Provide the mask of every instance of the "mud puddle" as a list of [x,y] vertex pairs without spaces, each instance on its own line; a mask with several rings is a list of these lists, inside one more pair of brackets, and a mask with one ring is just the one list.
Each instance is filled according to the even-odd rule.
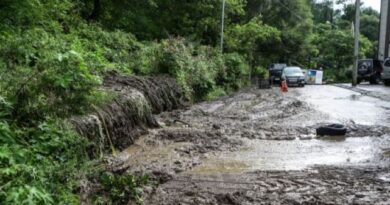
[[306,140],[281,141],[259,140],[247,140],[248,147],[237,152],[222,153],[208,159],[201,165],[189,172],[195,174],[209,174],[228,173],[232,174],[249,172],[258,170],[265,171],[286,170],[284,171],[299,170],[303,170],[314,166],[321,165],[348,166],[366,166],[375,165],[379,166],[388,164],[390,157],[386,154],[390,147],[390,136],[385,136],[381,137],[362,137],[356,138],[334,137],[328,137],[320,139]]
[[[368,97],[352,91],[330,86],[308,86],[302,89],[292,89],[283,96],[277,88],[268,90],[248,89],[216,101],[200,103],[186,109],[163,113],[155,117],[162,127],[150,130],[148,134],[142,136],[129,148],[116,157],[117,162],[113,167],[118,170],[150,175],[160,186],[145,188],[145,204],[317,204],[329,203],[334,204],[380,202],[387,202],[390,185],[387,167],[390,163],[390,130],[387,125],[390,121],[387,117],[389,110],[383,109],[390,106],[380,99]],[[338,122],[345,124],[350,132],[344,137],[323,138],[315,135],[315,128],[323,124]]]

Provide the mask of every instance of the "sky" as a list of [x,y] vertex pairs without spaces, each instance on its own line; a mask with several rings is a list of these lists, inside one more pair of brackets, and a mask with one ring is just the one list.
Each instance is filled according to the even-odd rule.
[[[378,11],[379,13],[380,11],[381,0],[361,0],[361,2],[363,2],[365,7],[371,7]],[[354,0],[350,0],[351,3],[353,3],[356,1]],[[335,0],[334,1],[335,3]]]
[[[364,7],[371,7],[378,11],[379,13],[380,11],[381,0],[361,0],[362,3],[364,3]],[[349,0],[351,4],[352,3],[355,3],[355,0]],[[336,2],[336,0],[332,0],[335,2]]]
[[364,1],[364,6],[367,7],[371,7],[378,11],[380,11],[380,8],[381,0],[362,0],[363,3]]

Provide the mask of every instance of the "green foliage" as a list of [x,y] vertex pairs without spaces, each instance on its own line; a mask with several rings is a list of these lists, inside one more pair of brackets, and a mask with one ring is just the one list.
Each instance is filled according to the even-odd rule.
[[[318,57],[321,61],[320,64],[324,64],[325,68],[330,68],[343,70],[347,68],[352,64],[353,60],[353,43],[353,36],[350,30],[333,30],[329,24],[323,24],[317,27],[317,33],[313,36],[312,43],[315,44],[318,50]],[[360,58],[364,58],[371,52],[372,48],[372,44],[366,37],[362,36],[360,40]]]
[[56,115],[67,116],[69,112],[75,113],[79,113],[91,103],[91,99],[97,92],[96,87],[102,82],[98,75],[93,74],[93,70],[88,67],[85,56],[77,38],[69,39],[68,36],[54,36],[42,29],[37,28],[21,32],[15,32],[11,35],[8,33],[3,33],[0,37],[2,43],[0,46],[0,59],[2,59],[3,65],[0,69],[1,75],[0,92],[7,100],[11,102],[13,109],[12,113],[15,118],[25,121],[28,118],[42,119],[45,114],[50,113]]
[[[102,1],[98,4],[92,0],[85,0],[86,4],[82,8],[85,18],[89,19],[94,9],[100,7],[99,13],[94,20],[99,22],[106,28],[112,30],[119,29],[134,33],[139,39],[144,40],[166,39],[172,36],[183,36],[195,38],[204,43],[213,45],[217,43],[219,38],[221,1],[210,1],[206,0],[196,1],[188,1],[184,2],[180,0],[155,0],[141,1],[137,0],[117,1]],[[244,8],[246,1],[242,0],[226,0],[226,16],[236,17],[245,14]],[[226,18],[226,22],[231,22],[230,18]]]
[[159,59],[162,58],[161,54],[162,44],[161,44],[154,42],[148,42],[150,43],[146,43],[142,46],[137,51],[133,53],[132,62],[130,63],[131,67],[131,68],[135,74],[140,75],[157,74],[159,71]]
[[129,74],[133,72],[131,68],[134,52],[139,50],[142,44],[138,42],[132,34],[126,33],[121,31],[117,31],[109,32],[104,30],[100,27],[96,25],[90,25],[82,24],[82,27],[78,29],[76,34],[79,39],[80,37],[80,47],[82,47],[84,51],[83,54],[88,61],[88,68],[101,71],[102,70],[111,69],[115,69],[124,73]]
[[[91,171],[85,152],[90,145],[86,140],[76,135],[62,119],[88,111],[95,105],[102,103],[111,96],[100,89],[103,71],[111,69],[127,74],[150,75],[166,74],[176,78],[188,97],[194,101],[214,99],[235,91],[248,84],[250,75],[266,77],[265,67],[274,62],[290,62],[305,63],[310,56],[314,64],[323,65],[326,79],[335,81],[346,80],[349,67],[352,61],[353,39],[351,29],[355,7],[346,0],[339,0],[342,10],[333,8],[332,1],[284,0],[277,1],[263,0],[227,0],[225,20],[225,46],[223,55],[217,48],[220,38],[220,25],[221,1],[210,1],[150,0],[146,1],[132,0],[125,1],[79,0],[31,0],[27,1],[1,0],[0,6],[0,204],[79,204],[77,181],[84,172]],[[140,202],[139,187],[145,184],[147,180],[129,175],[118,176],[107,174],[100,179],[105,191],[114,201],[103,200],[103,203],[123,203],[131,197]],[[376,56],[374,47],[377,43],[379,14],[371,9],[362,9],[362,30],[360,58]]]
[[36,26],[40,26],[50,28],[57,28],[61,27],[61,22],[51,20],[62,20],[67,19],[70,12],[74,5],[71,0],[35,0],[23,1],[5,0],[0,1],[0,30],[11,27],[13,28],[18,27],[23,28],[27,28]]
[[226,43],[228,50],[239,51],[245,54],[251,53],[259,47],[264,45],[268,45],[280,42],[280,37],[281,33],[275,28],[267,25],[264,25],[262,21],[258,18],[253,18],[247,23],[242,25],[238,24],[230,28],[227,32],[226,39]]
[[56,122],[41,123],[37,129],[27,128],[20,128],[13,124],[3,121],[0,124],[0,185],[0,201],[6,204],[78,204],[78,197],[75,193],[78,186],[76,180],[83,165],[86,157],[84,153],[85,148],[88,144],[85,140],[69,130],[66,125],[61,125]]
[[262,79],[267,79],[269,77],[269,73],[268,70],[263,67],[258,66],[258,67],[255,68],[253,72],[254,76],[256,76]]
[[105,172],[99,177],[99,181],[103,188],[102,192],[108,193],[108,200],[101,197],[96,197],[94,201],[95,204],[126,204],[130,199],[134,200],[137,204],[141,204],[142,200],[141,195],[142,191],[141,187],[147,185],[149,180],[147,176],[138,177],[128,174],[120,175],[116,175],[111,173]]
[[216,80],[216,85],[225,87],[225,90],[230,91],[235,91],[240,88],[244,86],[248,83],[249,75],[249,71],[250,69],[248,65],[243,57],[237,53],[229,53],[224,55],[224,59],[225,65],[223,68],[218,71],[218,74]]
[[135,73],[144,75],[147,74],[167,74],[175,77],[184,90],[188,98],[194,101],[209,99],[209,93],[213,93],[215,89],[224,88],[227,92],[238,89],[247,84],[248,81],[249,67],[243,57],[237,53],[234,53],[222,55],[217,49],[207,46],[198,45],[182,38],[171,38],[157,43],[153,43],[145,44],[141,49],[136,52],[133,64],[133,69]]
[[185,92],[189,98],[195,97],[195,99],[201,99],[207,95],[207,93],[211,91],[214,85],[214,80],[216,69],[213,65],[213,51],[209,50],[204,52],[198,52],[202,48],[197,48],[192,44],[180,38],[178,39],[169,39],[162,42],[158,63],[158,73],[164,73],[173,76],[177,79],[179,84],[183,87]]
[[209,93],[208,94],[206,98],[206,100],[211,101],[227,95],[227,91],[224,90],[226,89],[219,87],[215,87],[217,88],[213,88],[215,89]]

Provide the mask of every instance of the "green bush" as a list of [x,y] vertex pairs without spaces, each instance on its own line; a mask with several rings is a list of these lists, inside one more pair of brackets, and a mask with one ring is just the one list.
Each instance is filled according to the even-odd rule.
[[218,87],[217,86],[214,90],[209,93],[208,94],[206,98],[206,100],[211,101],[216,99],[220,97],[226,96],[227,94],[227,93],[224,88]]
[[43,119],[46,114],[65,117],[72,113],[80,113],[89,106],[98,92],[97,87],[101,82],[101,78],[96,74],[96,70],[88,66],[86,60],[87,56],[83,56],[83,49],[78,39],[71,39],[67,36],[55,36],[41,29],[32,29],[24,32],[12,33],[14,34],[3,33],[0,37],[0,58],[3,63],[0,71],[2,74],[0,83],[1,93],[7,100],[11,102],[13,109],[12,113],[14,118],[24,121],[31,119],[37,120]]
[[224,55],[224,65],[223,69],[219,70],[218,73],[216,80],[216,84],[219,86],[223,86],[227,90],[236,90],[247,84],[249,79],[249,67],[242,56],[237,53],[229,53]]
[[[141,48],[142,44],[138,42],[132,34],[119,31],[115,31],[111,32],[103,30],[99,26],[95,25],[90,25],[82,24],[81,28],[76,31],[77,37],[81,39],[79,40],[83,43],[80,45],[84,48],[85,52],[84,52],[86,59],[90,59],[88,62],[89,68],[97,69],[97,68],[102,66],[104,67],[99,69],[114,69],[122,72],[128,74],[134,73],[131,67],[133,64],[134,56],[134,52],[138,51]],[[100,62],[100,63],[96,65],[96,62]]]
[[0,184],[2,184],[0,191],[0,202],[7,204],[78,204],[79,200],[76,191],[78,184],[76,180],[86,161],[85,148],[88,144],[85,139],[81,138],[76,134],[68,129],[66,125],[61,125],[57,122],[53,121],[40,124],[37,129],[33,128],[20,128],[13,124],[3,120],[0,123]]
[[[224,88],[226,92],[237,90],[248,83],[249,75],[249,67],[242,56],[237,53],[233,53],[222,55],[219,50],[208,46],[197,45],[182,38],[173,38],[164,40],[159,43],[152,43],[146,44],[139,49],[134,56],[134,63],[132,67],[135,73],[144,75],[151,74],[167,74],[174,77],[182,87],[188,98],[196,101],[210,99],[209,94],[213,95],[217,92],[221,94],[219,88]],[[219,90],[214,93],[215,89]]]
[[267,69],[263,68],[264,67],[257,66],[253,71],[253,76],[256,76],[262,79],[265,79],[269,77],[269,73]]
[[161,57],[161,44],[154,42],[149,42],[151,43],[146,43],[140,47],[137,51],[134,52],[132,56],[131,67],[135,74],[141,75],[145,75],[156,74],[159,72],[158,66],[158,61]]
[[222,55],[213,48],[205,46],[198,46],[182,38],[174,38],[170,39],[164,40],[159,43],[150,43],[141,48],[135,55],[133,69],[138,74],[166,74],[175,78],[180,86],[182,87],[187,97],[193,101],[204,100],[208,94],[210,92],[214,89],[217,72],[223,65]]
[[130,200],[134,200],[137,204],[141,204],[142,200],[141,195],[142,191],[141,187],[147,184],[149,180],[147,176],[137,177],[129,174],[117,175],[110,173],[106,172],[101,174],[98,180],[101,184],[103,186],[103,190],[104,194],[108,193],[108,198],[104,198],[100,196],[94,198],[94,204],[106,204],[111,202],[114,204],[127,204]]

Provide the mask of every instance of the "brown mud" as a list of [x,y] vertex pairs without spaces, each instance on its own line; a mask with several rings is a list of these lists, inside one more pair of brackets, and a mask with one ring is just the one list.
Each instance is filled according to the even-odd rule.
[[155,114],[184,107],[185,99],[179,85],[171,78],[163,76],[147,77],[127,76],[123,76],[114,71],[110,71],[105,74],[103,88],[117,95],[112,103],[96,108],[95,112],[85,116],[72,118],[72,122],[76,129],[82,136],[86,137],[96,144],[99,150],[93,150],[92,155],[96,156],[114,148],[122,150],[133,144],[136,139],[140,136],[148,133],[148,128],[157,128],[159,125],[154,115]]
[[[134,141],[134,145],[130,146],[117,156],[108,159],[110,169],[115,172],[126,172],[138,174],[148,174],[157,185],[150,185],[144,189],[144,204],[340,204],[351,203],[362,204],[389,203],[390,191],[389,169],[390,129],[386,126],[380,125],[360,124],[352,119],[336,118],[328,113],[320,111],[302,97],[306,90],[292,89],[289,93],[284,95],[276,88],[268,90],[249,89],[215,101],[200,103],[189,108],[163,112],[155,117],[161,127],[151,130]],[[334,138],[316,136],[315,128],[321,125],[334,122],[345,124],[349,131],[346,136]]]
[[343,168],[326,166],[328,167],[316,167],[310,170],[298,171],[261,171],[236,175],[228,174],[224,175],[203,177],[199,178],[192,175],[184,175],[173,179],[162,185],[157,190],[148,190],[149,197],[146,198],[145,204],[216,204],[227,204],[231,205],[252,204],[389,204],[390,200],[389,196],[390,192],[389,169],[367,168],[361,169],[354,167],[347,167]]

